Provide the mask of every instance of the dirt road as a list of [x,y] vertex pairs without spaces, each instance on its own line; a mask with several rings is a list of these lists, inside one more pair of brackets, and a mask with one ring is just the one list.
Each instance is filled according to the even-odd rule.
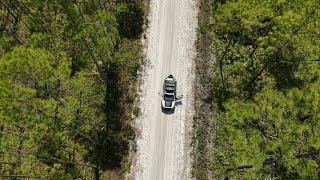
[[[147,62],[143,74],[140,96],[140,101],[141,115],[137,120],[135,126],[138,131],[137,146],[137,153],[133,161],[130,178],[140,180],[151,180],[190,179],[191,161],[190,154],[191,150],[189,146],[190,142],[189,136],[191,125],[193,108],[193,95],[192,87],[194,76],[193,60],[195,56],[195,49],[194,44],[196,39],[197,11],[196,0],[150,0],[149,28],[147,30],[147,38],[145,42],[145,50]],[[178,95],[184,95],[181,105],[177,106],[174,114],[163,113],[161,109],[161,105],[162,85],[163,81],[170,73],[177,79],[178,85]]]

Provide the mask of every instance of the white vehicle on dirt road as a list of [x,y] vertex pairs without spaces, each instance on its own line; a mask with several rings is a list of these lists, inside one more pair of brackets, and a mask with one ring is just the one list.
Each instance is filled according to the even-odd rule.
[[174,111],[176,103],[179,102],[181,102],[183,95],[176,97],[177,86],[177,82],[175,78],[170,74],[164,81],[163,85],[162,108],[163,110],[170,111]]

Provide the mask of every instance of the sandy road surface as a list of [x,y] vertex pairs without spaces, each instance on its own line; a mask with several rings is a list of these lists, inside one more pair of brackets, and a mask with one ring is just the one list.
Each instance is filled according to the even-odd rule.
[[[147,64],[144,70],[143,75],[140,96],[140,101],[141,115],[137,120],[135,126],[138,131],[137,144],[137,153],[133,161],[130,178],[140,180],[151,180],[190,179],[191,161],[190,157],[189,136],[192,118],[192,110],[193,102],[192,87],[194,76],[193,60],[195,56],[195,51],[194,44],[196,39],[197,11],[196,0],[150,0],[149,27],[147,31],[147,39],[145,43]],[[178,105],[174,113],[170,114],[163,113],[161,109],[161,105],[162,85],[163,81],[170,73],[177,79],[178,95],[183,94],[182,105]]]

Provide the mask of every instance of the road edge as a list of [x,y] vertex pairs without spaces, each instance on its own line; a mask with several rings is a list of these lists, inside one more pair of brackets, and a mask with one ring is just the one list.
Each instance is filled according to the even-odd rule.
[[215,58],[213,49],[210,45],[213,38],[213,28],[211,24],[211,18],[213,13],[213,9],[210,0],[199,0],[198,4],[199,8],[198,17],[198,27],[196,45],[197,55],[195,59],[196,73],[196,78],[194,84],[194,112],[192,126],[193,126],[191,148],[192,146],[192,177],[196,179],[215,179],[212,171],[211,170],[210,158],[213,154],[213,152],[209,152],[208,146],[213,144],[210,138],[214,137],[214,127],[211,125],[215,123],[213,119],[214,111],[211,104],[212,100],[212,93],[210,90],[211,78],[214,74],[214,70]]

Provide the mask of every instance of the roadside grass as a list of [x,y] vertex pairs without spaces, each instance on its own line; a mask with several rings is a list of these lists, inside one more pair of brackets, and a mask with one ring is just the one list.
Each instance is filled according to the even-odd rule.
[[[136,133],[134,127],[134,121],[140,114],[140,109],[137,103],[138,101],[138,93],[140,84],[139,80],[140,76],[139,72],[141,71],[143,59],[143,46],[141,40],[145,35],[146,19],[146,15],[148,12],[149,0],[140,0],[136,2],[136,7],[132,7],[135,13],[138,8],[139,13],[137,13],[135,17],[130,17],[130,21],[135,21],[133,27],[129,27],[124,24],[122,25],[124,29],[122,31],[123,36],[113,57],[121,64],[115,66],[117,76],[114,81],[113,86],[118,87],[118,91],[115,95],[118,102],[112,108],[112,114],[111,118],[114,123],[117,124],[111,131],[118,141],[123,143],[116,143],[114,144],[121,144],[115,149],[120,157],[118,162],[114,162],[119,165],[112,170],[107,169],[99,176],[103,179],[125,179],[125,174],[130,172],[132,161],[132,156],[134,156],[135,146],[135,139]],[[130,29],[138,26],[142,29],[138,30],[131,34]],[[127,16],[126,14],[122,16]]]
[[[139,111],[136,110],[135,97],[137,97],[138,87],[138,76],[137,72],[140,68],[140,64],[142,57],[142,46],[140,40],[134,40],[122,39],[116,52],[114,58],[121,64],[114,67],[116,73],[113,77],[112,83],[108,85],[118,89],[110,89],[111,95],[115,100],[110,103],[108,107],[109,111],[108,121],[106,125],[107,131],[103,134],[101,139],[107,142],[112,141],[109,143],[104,143],[98,148],[100,150],[97,156],[101,165],[102,174],[101,175],[102,179],[125,179],[125,174],[130,171],[131,162],[130,157],[130,147],[135,138],[135,134],[133,126],[135,117]],[[114,153],[105,153],[110,151]],[[120,63],[125,63],[125,67],[123,64]],[[108,138],[110,136],[114,138]],[[112,146],[109,146],[111,142]]]
[[126,153],[122,155],[121,167],[118,172],[119,176],[115,179],[126,179],[124,174],[130,173],[130,169],[132,165],[132,161],[135,154],[136,148],[136,144],[135,140],[138,133],[134,127],[135,119],[141,115],[141,110],[138,103],[139,101],[139,96],[138,92],[140,89],[141,82],[140,80],[141,76],[141,72],[143,68],[144,57],[143,50],[144,49],[142,39],[146,39],[146,30],[148,27],[149,22],[147,17],[149,13],[149,8],[150,0],[138,0],[137,3],[139,6],[141,13],[140,12],[141,17],[138,17],[142,24],[139,24],[141,29],[138,35],[132,40],[124,40],[122,46],[121,52],[118,54],[127,54],[125,57],[117,57],[123,60],[126,65],[121,67],[126,67],[120,70],[120,76],[121,82],[119,82],[119,86],[121,87],[122,91],[120,106],[124,110],[122,114],[122,118],[125,122],[126,126],[125,135],[128,141],[128,149],[126,149]]
[[123,175],[128,172],[130,172],[131,163],[130,154],[130,147],[133,142],[135,138],[135,134],[133,126],[134,122],[134,118],[140,115],[140,110],[136,103],[136,98],[138,95],[138,82],[139,75],[136,73],[141,69],[140,63],[142,59],[142,48],[141,41],[138,39],[134,41],[125,40],[122,45],[120,55],[127,54],[122,57],[117,57],[123,59],[127,66],[120,66],[125,68],[119,69],[119,79],[122,79],[118,83],[121,90],[120,100],[119,104],[122,111],[119,115],[120,116],[119,121],[123,122],[123,133],[127,142],[128,146],[125,153],[123,154],[121,163],[121,167],[119,171],[119,174]]
[[210,19],[212,12],[212,8],[210,0],[200,0],[198,5],[199,10],[198,21],[198,27],[196,47],[197,51],[197,56],[195,60],[196,75],[195,86],[195,113],[193,116],[193,123],[192,146],[193,150],[191,154],[193,159],[192,170],[192,174],[193,178],[198,179],[204,180],[213,178],[212,172],[209,170],[212,169],[212,165],[210,162],[210,158],[213,154],[212,150],[208,148],[212,142],[214,137],[214,131],[212,126],[215,122],[212,122],[213,111],[211,105],[211,95],[210,91],[211,77],[213,73],[213,66],[215,60],[210,45],[213,37],[211,31]]

